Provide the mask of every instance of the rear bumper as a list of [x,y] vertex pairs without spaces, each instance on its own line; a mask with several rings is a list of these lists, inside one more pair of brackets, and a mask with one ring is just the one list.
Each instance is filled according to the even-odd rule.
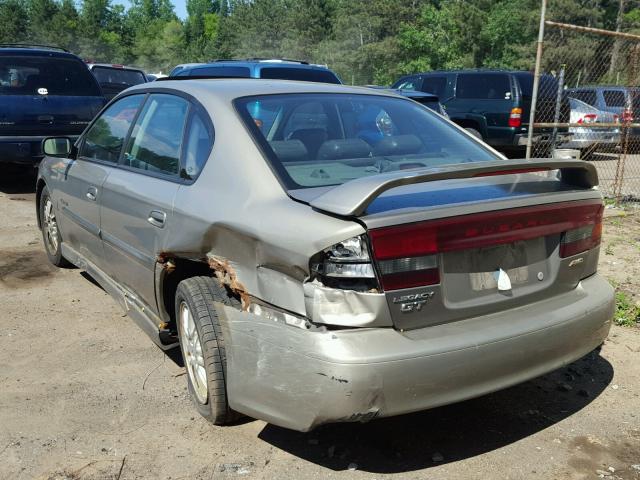
[[604,149],[614,149],[620,146],[621,138],[620,132],[614,132],[598,131],[595,129],[587,132],[573,133],[571,139],[566,143],[562,145],[562,148],[588,148],[592,146],[598,146]]
[[[0,164],[5,163],[12,163],[34,165],[38,163],[43,158],[42,147],[42,141],[46,138],[54,135],[49,135],[45,136],[0,136]],[[78,137],[78,135],[65,135],[74,142]]]
[[375,417],[390,416],[422,410],[467,399],[505,388],[547,373],[576,360],[600,345],[607,337],[614,308],[613,289],[604,279],[595,275],[583,281],[571,292],[513,310],[402,333],[390,328],[380,328],[314,332],[286,325],[226,307],[222,316],[228,364],[227,388],[231,407],[238,411],[287,428],[306,431],[324,423],[350,421],[364,421]]

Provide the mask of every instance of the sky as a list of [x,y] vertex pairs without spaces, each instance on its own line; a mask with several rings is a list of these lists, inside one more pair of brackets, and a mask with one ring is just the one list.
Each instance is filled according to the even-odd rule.
[[[175,8],[175,11],[178,17],[182,19],[185,19],[187,15],[186,8],[186,0],[171,0]],[[123,5],[127,8],[129,8],[130,4],[129,0],[114,0],[113,4],[119,4]]]

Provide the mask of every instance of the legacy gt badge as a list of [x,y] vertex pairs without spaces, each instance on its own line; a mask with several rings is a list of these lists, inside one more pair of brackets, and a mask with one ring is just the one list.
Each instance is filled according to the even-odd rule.
[[402,313],[414,312],[415,311],[420,311],[430,298],[433,297],[434,293],[433,291],[429,291],[431,292],[426,292],[414,294],[404,295],[398,297],[394,297],[392,300],[394,304],[400,304],[400,309]]
[[48,95],[48,89],[42,87],[37,89],[37,93],[41,95]]

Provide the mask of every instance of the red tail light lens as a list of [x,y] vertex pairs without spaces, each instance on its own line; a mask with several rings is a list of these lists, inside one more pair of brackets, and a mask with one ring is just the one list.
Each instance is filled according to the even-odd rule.
[[584,116],[579,119],[578,119],[577,123],[582,124],[587,124],[594,123],[596,122],[598,118],[597,114],[585,114]]
[[593,225],[589,225],[573,230],[564,233],[560,247],[560,257],[565,258],[585,252],[599,245],[601,241],[602,227],[600,216],[600,222]]
[[622,117],[622,121],[626,123],[630,123],[633,122],[633,114],[631,110],[627,109],[626,108],[623,112]]
[[[438,253],[499,245],[567,232],[561,246],[561,257],[569,256],[597,246],[600,242],[600,237],[603,207],[601,200],[579,202],[568,202],[476,214],[369,230],[373,254],[379,266],[385,264],[390,260],[406,259],[431,256],[435,259]],[[413,271],[411,275],[407,272],[402,273],[403,276],[381,269],[382,282],[384,289],[410,288],[420,281],[419,285],[425,285],[439,282],[437,267]],[[571,232],[589,226],[591,235],[587,237],[571,236]],[[415,275],[423,275],[423,278],[415,278]],[[436,272],[425,273],[430,269]]]
[[509,127],[520,127],[522,123],[522,109],[520,108],[512,108],[510,114],[508,122]]

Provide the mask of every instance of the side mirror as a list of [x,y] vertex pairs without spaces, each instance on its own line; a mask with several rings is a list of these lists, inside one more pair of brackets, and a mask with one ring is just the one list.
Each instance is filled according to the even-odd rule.
[[43,140],[42,147],[44,154],[48,156],[59,157],[66,157],[71,154],[73,145],[70,139],[66,137],[51,137]]

